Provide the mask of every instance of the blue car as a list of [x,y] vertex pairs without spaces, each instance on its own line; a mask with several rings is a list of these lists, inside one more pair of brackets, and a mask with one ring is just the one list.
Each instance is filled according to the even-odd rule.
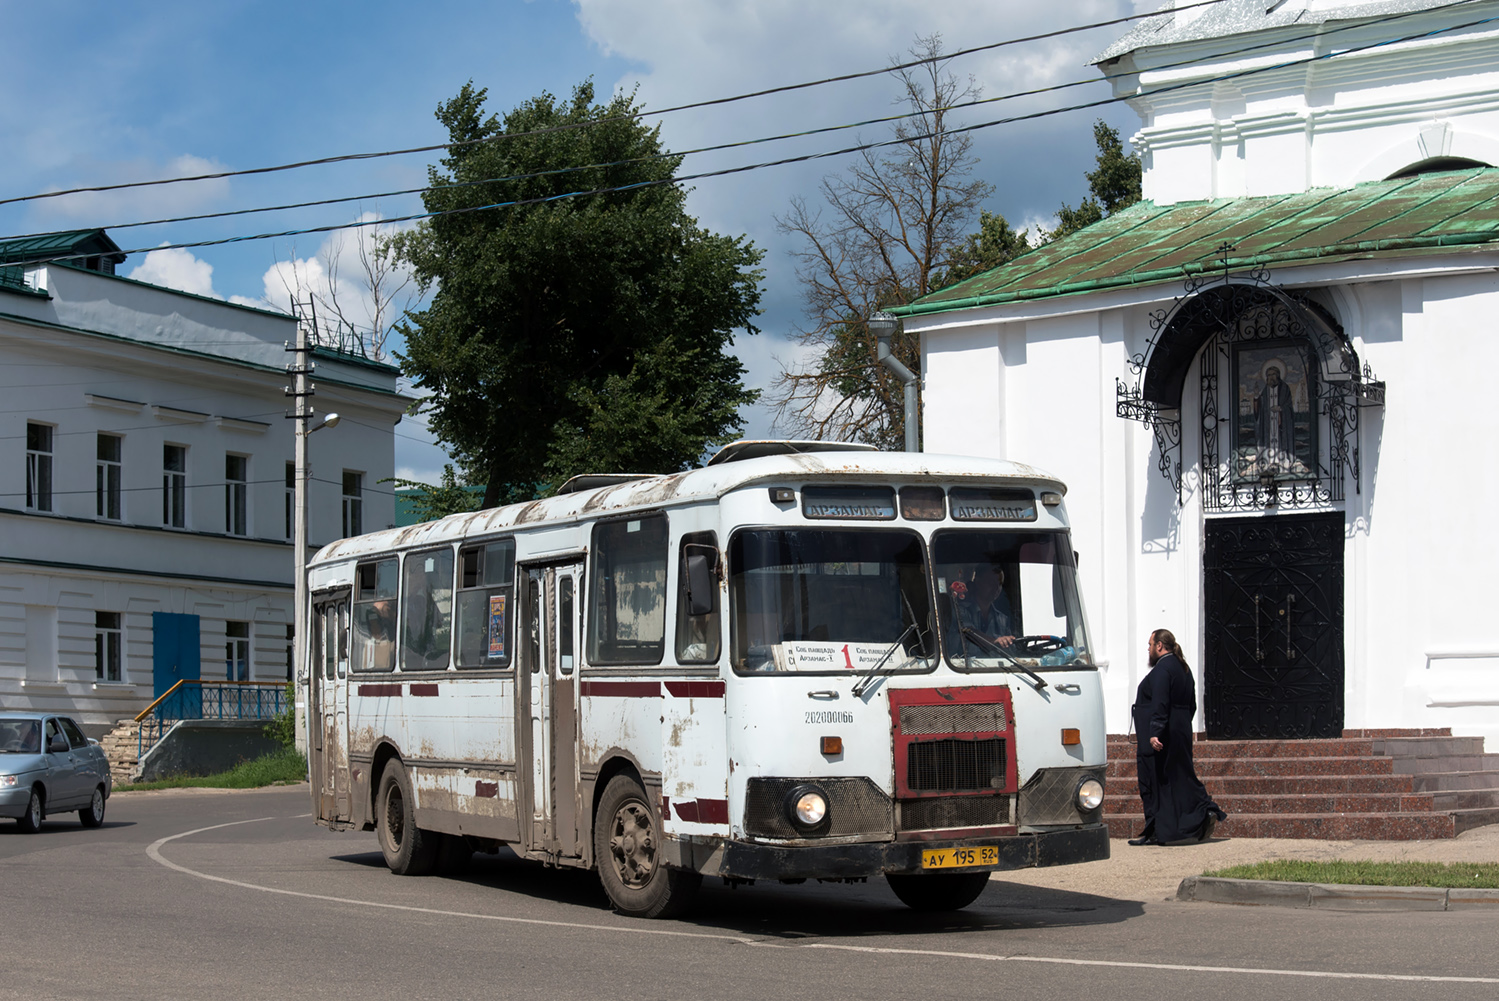
[[39,829],[44,818],[76,810],[84,827],[100,827],[103,822],[106,802],[113,787],[107,757],[97,742],[86,737],[71,718],[50,713],[0,713],[0,817],[15,818],[22,832],[33,833]]

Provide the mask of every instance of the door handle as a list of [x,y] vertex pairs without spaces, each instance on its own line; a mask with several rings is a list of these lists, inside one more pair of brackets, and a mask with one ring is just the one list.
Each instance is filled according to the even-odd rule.
[[1253,598],[1254,610],[1255,644],[1255,660],[1259,662],[1264,662],[1264,654],[1261,639],[1261,633],[1260,610],[1262,595],[1256,593]]
[[1292,593],[1287,595],[1284,613],[1286,620],[1285,624],[1286,652],[1287,660],[1294,660],[1297,654],[1292,646],[1291,639],[1292,617],[1292,607],[1295,601],[1295,595]]

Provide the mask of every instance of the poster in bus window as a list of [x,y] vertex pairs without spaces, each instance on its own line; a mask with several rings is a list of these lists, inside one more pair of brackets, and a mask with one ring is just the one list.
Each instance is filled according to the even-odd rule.
[[505,655],[505,632],[504,628],[506,595],[502,594],[490,595],[489,602],[489,619],[487,657],[494,659],[502,659]]
[[1313,477],[1316,466],[1315,373],[1301,344],[1282,342],[1274,344],[1238,345],[1235,353],[1236,419],[1234,426],[1234,473],[1237,480],[1257,480],[1268,476],[1279,480]]

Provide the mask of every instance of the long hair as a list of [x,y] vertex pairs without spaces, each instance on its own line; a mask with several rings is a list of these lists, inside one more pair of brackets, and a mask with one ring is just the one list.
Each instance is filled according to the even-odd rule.
[[1184,669],[1190,673],[1190,667],[1181,648],[1172,633],[1168,629],[1161,628],[1153,631],[1151,635],[1151,643],[1157,643],[1163,646],[1178,659]]

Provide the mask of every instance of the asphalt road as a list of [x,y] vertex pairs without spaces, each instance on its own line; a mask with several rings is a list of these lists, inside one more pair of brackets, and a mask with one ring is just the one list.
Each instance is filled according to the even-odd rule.
[[592,875],[550,870],[509,856],[479,856],[463,878],[400,878],[385,870],[372,834],[327,832],[310,822],[306,788],[243,792],[181,791],[125,794],[111,799],[104,829],[88,831],[69,815],[28,836],[0,821],[0,998],[445,998],[645,999],[1006,998],[1045,999],[1230,996],[1257,999],[1491,999],[1499,995],[1499,914],[1445,913],[1357,914],[1125,899],[1101,884],[1087,892],[996,879],[976,904],[954,915],[926,916],[905,909],[880,880],[857,886],[760,884],[735,890],[708,882],[690,919],[670,922],[631,921],[611,913]]

